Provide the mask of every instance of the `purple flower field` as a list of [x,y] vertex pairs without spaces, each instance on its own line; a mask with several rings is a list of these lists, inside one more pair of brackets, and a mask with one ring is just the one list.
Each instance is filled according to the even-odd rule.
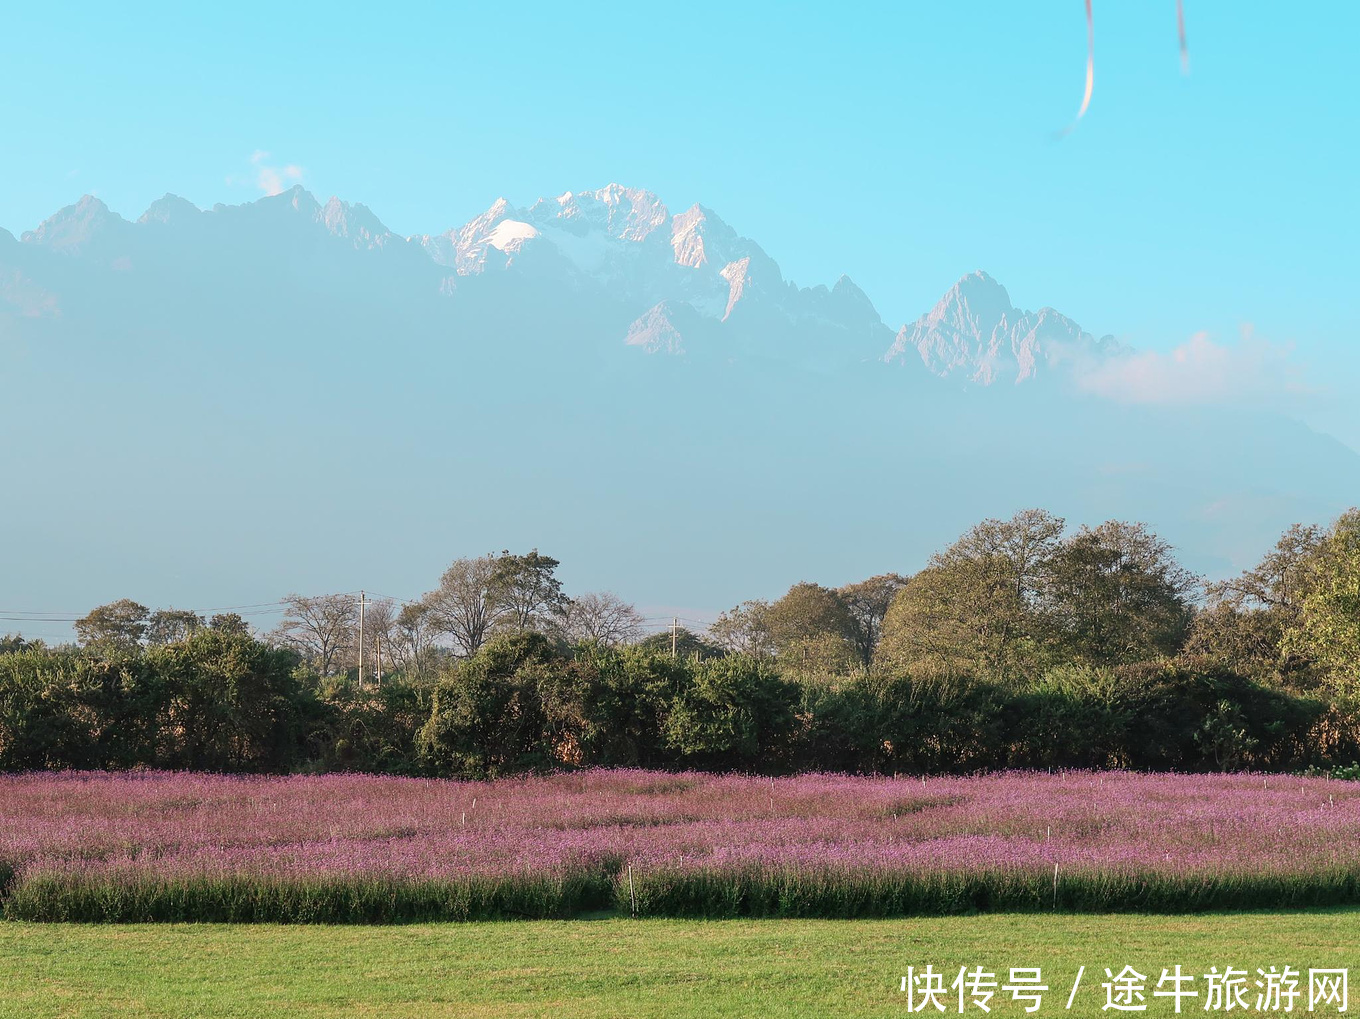
[[[1188,894],[1203,908],[1259,897],[1284,905],[1350,900],[1360,884],[1360,783],[1272,776],[1011,773],[967,778],[894,779],[815,775],[778,779],[623,771],[589,772],[475,783],[344,775],[272,778],[152,773],[31,774],[0,778],[0,860],[16,873],[7,912],[78,918],[132,888],[172,897],[188,888],[318,886],[441,887],[561,886],[585,875],[612,888],[614,907],[673,913],[835,913],[827,898],[867,913],[1045,906],[1161,909]],[[631,866],[633,888],[621,886]]]

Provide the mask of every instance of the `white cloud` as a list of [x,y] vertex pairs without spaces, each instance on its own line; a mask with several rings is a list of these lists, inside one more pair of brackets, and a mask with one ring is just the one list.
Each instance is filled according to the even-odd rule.
[[1205,332],[1197,333],[1184,343],[1168,352],[1142,351],[1114,355],[1107,359],[1078,367],[1075,374],[1077,385],[1083,390],[1126,403],[1153,404],[1182,404],[1283,403],[1310,392],[1302,378],[1302,366],[1292,360],[1293,344],[1275,344],[1255,336],[1251,325],[1246,325],[1238,343],[1218,343]]
[[250,162],[254,170],[254,181],[256,186],[267,195],[278,195],[290,185],[302,181],[304,170],[294,163],[278,166],[269,162],[270,153],[263,150],[257,150],[250,156]]

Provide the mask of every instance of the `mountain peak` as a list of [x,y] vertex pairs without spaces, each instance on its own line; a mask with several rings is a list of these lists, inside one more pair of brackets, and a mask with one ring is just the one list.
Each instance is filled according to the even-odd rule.
[[201,211],[196,205],[181,197],[167,192],[163,197],[157,200],[150,205],[137,222],[143,224],[152,222],[167,223],[200,215]]
[[44,221],[35,230],[24,233],[23,241],[42,245],[55,250],[74,253],[82,249],[98,237],[128,226],[128,222],[112,211],[97,197],[86,193],[77,203],[60,210]]
[[951,309],[963,308],[965,315],[971,315],[979,319],[993,321],[1015,310],[1008,292],[1004,286],[984,271],[977,270],[960,278],[945,294],[933,309],[932,314],[949,314]]
[[611,183],[595,191],[565,192],[553,199],[541,199],[529,209],[528,221],[536,226],[555,225],[570,232],[583,235],[594,229],[602,229],[609,236],[628,241],[642,241],[670,220],[669,212],[656,194],[649,191],[629,187],[616,183]]
[[321,212],[322,206],[315,197],[301,184],[294,184],[293,186],[279,193],[262,197],[253,203],[259,209],[289,208],[307,215],[315,216]]
[[913,350],[930,371],[942,377],[956,377],[986,386],[998,381],[1024,382],[1037,378],[1045,368],[1083,353],[1098,353],[1105,348],[1074,322],[1049,307],[1033,313],[1015,308],[1005,287],[980,269],[959,279],[926,314],[912,324],[903,326],[884,359],[888,361],[905,361]]
[[381,247],[390,242],[395,236],[368,207],[360,203],[347,203],[333,195],[318,212],[319,220],[333,236],[350,241],[356,248]]

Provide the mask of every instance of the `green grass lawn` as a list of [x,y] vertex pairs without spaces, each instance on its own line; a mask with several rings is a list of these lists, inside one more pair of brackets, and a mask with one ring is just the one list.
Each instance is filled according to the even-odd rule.
[[[1195,975],[1230,965],[1249,970],[1288,963],[1306,972],[1309,967],[1351,967],[1360,983],[1360,912],[1341,910],[1303,914],[1235,914],[1184,916],[997,915],[881,921],[688,921],[619,919],[362,927],[187,925],[96,926],[0,922],[0,1017],[211,1016],[269,1017],[348,1016],[414,1017],[546,1016],[559,1017],[894,1016],[907,1014],[899,982],[909,965],[951,970],[979,964],[1004,976],[1007,966],[1042,966],[1051,989],[1037,1015],[1104,1016],[1103,968],[1131,965],[1150,975],[1147,1015],[1172,1015],[1168,1001],[1149,994],[1162,967],[1180,964]],[[1064,1010],[1073,975],[1081,964],[1087,968],[1075,1007]],[[1023,1015],[1018,1003],[993,999],[993,1015]],[[1186,1002],[1186,1013],[1207,1014],[1197,998]],[[1360,1011],[1360,988],[1355,988],[1350,1011]]]

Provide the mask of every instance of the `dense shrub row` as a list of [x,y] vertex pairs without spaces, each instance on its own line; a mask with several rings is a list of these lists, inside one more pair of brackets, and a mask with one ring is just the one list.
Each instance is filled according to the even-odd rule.
[[641,916],[712,919],[759,917],[852,919],[994,912],[1103,912],[1180,913],[1242,909],[1297,909],[1360,904],[1360,878],[1351,869],[1295,874],[1239,871],[1206,873],[1081,871],[1055,876],[1047,869],[1000,868],[989,871],[901,871],[870,869],[695,868],[631,872],[621,867],[613,873],[585,867],[566,874],[521,874],[436,881],[361,875],[282,879],[253,875],[199,876],[174,880],[77,874],[34,874],[21,879],[3,902],[6,919],[41,922],[389,923],[521,919],[559,919],[605,911]]
[[616,884],[616,901],[622,911],[636,898],[638,915],[701,918],[764,917],[853,919],[991,912],[1176,913],[1243,909],[1276,909],[1360,904],[1360,877],[1348,869],[1302,874],[1247,872],[1183,873],[1091,870],[1060,874],[1055,882],[1053,871],[1002,868],[986,871],[807,870],[753,867],[742,869],[679,869],[636,876],[631,898],[623,876]]
[[772,772],[937,773],[1032,767],[1072,767],[1201,770],[1326,768],[1355,762],[1360,727],[1347,704],[1250,680],[1207,658],[1104,668],[1065,666],[1023,683],[1007,684],[964,677],[878,673],[832,678],[782,675],[770,662],[738,655],[703,660],[675,658],[641,647],[564,646],[532,633],[501,637],[430,682],[391,681],[360,693],[344,681],[317,679],[298,667],[297,657],[244,635],[204,629],[174,644],[124,651],[31,648],[0,654],[0,770],[136,767],[266,773],[351,770],[417,775],[479,777],[576,766],[631,766]]
[[310,879],[287,879],[238,874],[167,879],[144,875],[133,878],[85,873],[33,874],[20,879],[3,903],[5,918],[39,922],[139,923],[144,922],[318,923],[370,923],[563,918],[614,907],[614,876],[599,870],[583,868],[568,874],[519,874],[502,877],[470,876],[455,880],[422,880],[364,875],[323,875]]

